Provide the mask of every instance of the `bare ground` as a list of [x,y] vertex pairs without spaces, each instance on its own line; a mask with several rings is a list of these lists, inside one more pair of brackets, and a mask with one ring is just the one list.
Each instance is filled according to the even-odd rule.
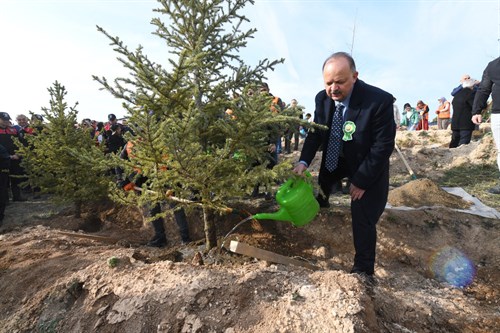
[[[341,195],[331,198],[332,208],[321,210],[314,222],[300,229],[283,222],[263,221],[244,224],[231,235],[231,239],[314,264],[317,270],[262,261],[220,249],[204,252],[202,223],[196,211],[189,214],[191,234],[196,241],[188,245],[181,245],[172,218],[167,219],[171,247],[154,249],[143,246],[152,233],[150,227],[143,224],[142,212],[136,208],[116,207],[109,203],[88,209],[81,219],[74,218],[70,208],[51,205],[46,198],[10,204],[7,209],[7,217],[0,231],[0,332],[340,332],[500,332],[500,220],[457,211],[455,204],[462,204],[460,197],[450,200],[435,184],[444,176],[446,170],[468,164],[493,164],[495,152],[490,135],[454,150],[446,148],[450,133],[446,131],[430,131],[425,135],[415,132],[398,132],[398,144],[419,181],[413,184],[399,155],[395,152],[391,158],[391,177],[393,206],[418,202],[424,209],[386,209],[378,226],[376,281],[375,286],[348,272],[352,264],[353,250],[348,196]],[[258,199],[242,201],[239,205],[251,213],[277,210],[275,202]],[[218,226],[221,238],[241,220],[240,215],[221,216]],[[480,199],[499,210],[500,199],[486,195]],[[424,178],[427,186],[419,186]]]

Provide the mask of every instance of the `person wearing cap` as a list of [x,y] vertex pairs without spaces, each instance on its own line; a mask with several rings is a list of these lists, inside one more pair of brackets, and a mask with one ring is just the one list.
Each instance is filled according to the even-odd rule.
[[117,125],[121,127],[121,131],[122,135],[123,135],[128,132],[132,132],[131,128],[130,127],[123,124],[119,123],[117,118],[115,114],[109,114],[108,117],[108,122],[104,125],[104,129],[103,134],[105,140],[107,140],[112,134],[113,133],[112,126],[116,124]]
[[115,114],[109,114],[108,117],[108,121],[113,124],[117,122],[117,118]]
[[103,134],[105,138],[106,139],[107,139],[112,135],[112,131],[111,127],[115,124],[119,124],[118,123],[116,115],[111,113],[112,114],[108,114],[108,121],[104,126],[104,130]]
[[107,154],[112,153],[116,153],[120,152],[123,147],[125,146],[126,142],[122,134],[122,127],[118,124],[116,123],[111,126],[111,134],[106,141],[106,146],[105,153]]
[[31,118],[30,125],[34,130],[33,133],[34,134],[42,132],[42,131],[44,127],[44,119],[42,115],[38,114],[33,114]]
[[447,101],[445,97],[442,97],[438,99],[439,103],[438,109],[435,111],[438,117],[437,121],[438,129],[439,130],[446,130],[448,127],[450,123],[451,113],[451,105],[449,101]]
[[5,112],[0,112],[0,143],[7,151],[11,160],[9,172],[10,172],[10,186],[12,193],[12,197],[13,201],[27,201],[21,195],[21,191],[19,184],[22,180],[19,176],[23,174],[23,170],[20,165],[20,157],[16,153],[17,147],[12,137],[17,137],[23,144],[25,143],[22,132],[19,132],[11,123],[11,118],[9,114]]

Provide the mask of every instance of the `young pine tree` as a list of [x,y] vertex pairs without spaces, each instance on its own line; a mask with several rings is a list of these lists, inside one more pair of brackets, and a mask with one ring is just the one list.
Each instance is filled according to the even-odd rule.
[[166,44],[170,55],[167,63],[163,65],[153,62],[144,54],[141,46],[131,52],[118,37],[113,37],[100,27],[97,28],[109,38],[113,47],[120,55],[119,60],[130,72],[129,78],[117,78],[112,85],[104,78],[94,77],[107,90],[115,96],[124,100],[124,105],[130,115],[130,124],[135,127],[134,156],[123,168],[138,166],[149,181],[143,186],[146,190],[136,200],[141,203],[150,201],[173,200],[187,207],[202,207],[207,249],[217,246],[216,213],[227,212],[234,199],[249,193],[255,184],[270,185],[278,178],[283,178],[290,174],[290,164],[283,163],[272,169],[267,167],[272,155],[268,152],[274,148],[278,130],[286,123],[298,125],[298,118],[272,113],[270,109],[272,97],[258,93],[267,71],[283,61],[260,60],[254,68],[246,64],[238,54],[256,30],[241,31],[241,27],[248,20],[240,13],[245,6],[254,1],[240,0],[204,0],[200,1],[182,0],[173,1],[159,0],[161,7],[154,11],[164,16],[165,22],[160,18],[153,18],[152,23],[156,28],[154,34]]
[[[80,217],[82,205],[91,202],[98,202],[107,196],[108,177],[105,176],[105,170],[96,173],[93,165],[103,158],[103,153],[95,144],[88,131],[76,128],[77,116],[76,104],[72,107],[68,107],[65,98],[67,94],[65,87],[56,81],[48,90],[50,94],[50,108],[42,107],[44,118],[49,122],[43,128],[34,135],[25,136],[29,146],[20,146],[20,152],[23,158],[22,165],[26,170],[32,186],[40,188],[43,193],[50,193],[54,201],[62,203],[71,203],[75,205],[75,216]],[[87,155],[88,159],[81,158]]]

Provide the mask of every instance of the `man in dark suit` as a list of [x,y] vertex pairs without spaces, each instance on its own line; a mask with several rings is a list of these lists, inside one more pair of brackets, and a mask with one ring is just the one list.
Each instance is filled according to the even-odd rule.
[[393,96],[379,88],[369,85],[358,79],[358,75],[353,58],[348,53],[338,52],[327,58],[323,65],[323,76],[325,89],[318,93],[315,99],[315,108],[314,123],[329,126],[328,130],[309,132],[304,144],[299,162],[294,169],[295,173],[302,174],[311,163],[319,147],[323,144],[323,155],[319,175],[319,183],[322,191],[317,198],[321,207],[329,207],[328,199],[333,185],[344,177],[348,177],[350,184],[352,223],[355,252],[354,263],[351,272],[370,277],[374,274],[376,239],[376,224],[384,210],[387,201],[389,182],[389,158],[394,148],[396,129],[393,113]]

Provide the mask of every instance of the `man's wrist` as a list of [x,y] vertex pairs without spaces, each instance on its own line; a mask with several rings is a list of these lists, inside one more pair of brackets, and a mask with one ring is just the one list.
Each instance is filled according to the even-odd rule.
[[309,165],[308,166],[308,162],[307,164],[306,162],[301,160],[302,161],[300,161],[296,164],[303,164],[307,169]]

